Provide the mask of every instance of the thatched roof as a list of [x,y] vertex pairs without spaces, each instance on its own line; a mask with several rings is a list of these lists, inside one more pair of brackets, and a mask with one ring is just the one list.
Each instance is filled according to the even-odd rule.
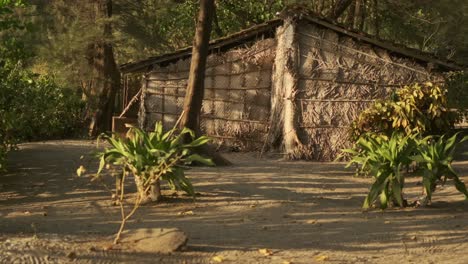
[[[411,58],[424,63],[431,64],[436,68],[447,71],[460,70],[465,68],[452,61],[439,58],[433,54],[421,51],[417,49],[409,48],[392,42],[381,40],[375,37],[362,32],[354,31],[326,19],[315,16],[302,14],[295,18],[297,21],[310,23],[324,27],[357,40],[382,48],[396,54],[406,57]],[[283,18],[277,18],[227,36],[210,41],[209,53],[228,50],[247,43],[256,39],[261,36],[268,37],[274,36],[275,30],[277,27],[283,24]],[[150,70],[152,65],[165,65],[178,60],[191,57],[192,47],[187,47],[176,51],[158,56],[151,57],[137,62],[132,62],[120,65],[120,69],[123,74],[139,72],[144,72]]]

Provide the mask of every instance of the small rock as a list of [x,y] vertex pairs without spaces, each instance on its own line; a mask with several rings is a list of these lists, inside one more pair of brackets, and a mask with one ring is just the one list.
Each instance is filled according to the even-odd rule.
[[131,247],[139,252],[152,253],[170,253],[181,250],[184,248],[188,240],[187,235],[183,232],[176,228],[168,229],[155,228],[153,229],[138,229],[127,233],[121,243],[127,244],[132,246]]
[[71,259],[75,259],[77,256],[75,252],[70,252],[67,254],[67,258]]

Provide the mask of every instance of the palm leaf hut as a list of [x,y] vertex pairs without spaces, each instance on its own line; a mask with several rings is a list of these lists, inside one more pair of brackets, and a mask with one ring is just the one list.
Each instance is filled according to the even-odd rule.
[[[238,151],[272,151],[281,153],[292,159],[306,159],[324,161],[334,160],[342,148],[349,147],[348,129],[351,122],[372,102],[388,95],[395,89],[416,82],[431,81],[437,83],[444,82],[443,72],[460,69],[456,64],[439,59],[434,56],[379,40],[362,33],[352,31],[323,19],[307,15],[287,14],[282,17],[211,42],[207,62],[205,85],[205,93],[200,122],[202,132],[213,138],[218,146]],[[156,121],[162,121],[165,128],[172,128],[182,111],[191,57],[191,47],[172,53],[122,65],[121,70],[124,75],[141,74],[143,80],[138,97],[139,101],[138,124],[145,129],[152,130]]]

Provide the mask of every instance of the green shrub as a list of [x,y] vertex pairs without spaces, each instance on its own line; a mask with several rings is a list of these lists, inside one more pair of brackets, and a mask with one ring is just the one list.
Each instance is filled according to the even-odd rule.
[[351,124],[351,136],[355,141],[362,135],[366,133],[380,133],[389,136],[394,132],[400,132],[409,135],[413,134],[428,135],[441,135],[446,133],[453,128],[458,117],[457,113],[450,111],[447,101],[447,90],[428,82],[424,84],[416,84],[399,89],[388,99],[376,102],[373,106],[363,111],[355,121]]
[[[126,138],[105,135],[101,136],[112,146],[103,152],[99,153],[100,163],[98,174],[106,167],[106,164],[111,164],[121,169],[123,177],[129,172],[133,174],[140,200],[146,200],[149,198],[156,200],[160,197],[159,180],[166,180],[172,189],[185,191],[189,195],[194,195],[194,191],[191,183],[184,175],[185,165],[189,164],[195,161],[208,165],[214,165],[210,159],[204,158],[197,154],[192,153],[195,147],[199,147],[205,144],[209,141],[209,137],[203,136],[196,138],[194,132],[186,128],[177,134],[175,129],[163,133],[163,127],[161,123],[157,123],[154,132],[147,133],[138,128],[134,127],[130,128]],[[190,138],[189,142],[184,143],[184,138]]]
[[458,133],[447,139],[446,136],[437,137],[427,137],[418,141],[417,155],[411,158],[421,165],[422,173],[422,181],[425,192],[427,196],[425,203],[429,203],[431,201],[432,195],[436,188],[436,184],[439,183],[445,184],[448,179],[452,179],[457,190],[464,194],[468,200],[468,192],[464,183],[460,180],[458,175],[452,167],[456,146],[464,141],[468,140],[468,136],[465,137],[458,141],[457,140]]
[[342,151],[351,155],[351,160],[346,167],[356,164],[360,166],[362,170],[367,172],[374,177],[375,181],[370,190],[363,204],[363,208],[368,209],[380,196],[380,205],[383,210],[390,204],[396,204],[400,206],[407,205],[402,196],[405,179],[401,169],[409,165],[412,161],[410,157],[416,148],[414,137],[410,136],[403,136],[399,133],[395,133],[390,136],[367,134],[360,137],[354,149],[346,149]]
[[31,57],[31,52],[26,49],[18,36],[26,33],[27,25],[19,21],[14,10],[25,5],[24,1],[18,0],[0,1],[0,133],[0,170],[5,170],[6,153],[15,147],[18,142],[30,140],[39,140],[71,136],[78,132],[81,125],[83,105],[80,96],[71,90],[60,86],[49,76],[42,76],[34,74],[23,66],[24,61]]
[[468,198],[468,193],[465,184],[460,180],[458,175],[452,167],[452,163],[456,146],[464,141],[468,140],[468,136],[457,142],[458,133],[449,138],[445,136],[429,136],[418,140],[417,135],[413,136],[404,136],[400,133],[393,133],[391,137],[379,134],[368,134],[362,135],[356,143],[355,147],[351,149],[344,149],[343,152],[351,158],[347,166],[355,165],[359,166],[359,171],[363,171],[374,177],[374,181],[364,202],[363,208],[366,209],[373,205],[380,196],[380,207],[384,209],[391,205],[407,206],[408,202],[404,199],[403,194],[405,179],[404,169],[413,162],[419,170],[416,171],[417,175],[421,175],[423,186],[426,196],[422,202],[424,204],[429,203],[436,188],[437,183],[443,184],[449,179],[453,180],[456,188]]
[[41,76],[37,76],[25,70],[19,70],[15,69],[7,73],[0,71],[0,103],[0,165],[0,169],[4,168],[4,159],[7,151],[15,147],[16,144],[22,141],[52,139],[68,137],[77,135],[81,131],[83,104],[80,97],[69,89],[62,88],[57,85],[52,78]]

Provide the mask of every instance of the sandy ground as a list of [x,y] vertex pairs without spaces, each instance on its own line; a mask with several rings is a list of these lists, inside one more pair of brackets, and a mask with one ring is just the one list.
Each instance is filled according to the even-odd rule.
[[[89,182],[88,178],[78,178],[73,174],[80,163],[79,157],[96,148],[90,141],[52,141],[51,142],[22,144],[19,151],[11,153],[10,172],[0,177],[0,263],[215,263],[220,260],[224,263],[446,263],[468,263],[468,202],[449,184],[435,194],[432,207],[363,212],[360,208],[370,183],[370,179],[353,178],[351,171],[343,169],[342,163],[287,162],[272,158],[260,159],[254,154],[229,154],[225,155],[236,164],[230,167],[192,169],[188,173],[200,195],[194,201],[184,196],[171,196],[161,203],[142,207],[128,225],[129,230],[140,228],[178,228],[187,233],[189,240],[186,250],[168,255],[141,253],[109,248],[120,219],[119,208],[111,205],[109,193],[98,184]],[[421,186],[416,186],[416,179],[409,179],[407,195],[413,197],[419,195]],[[468,183],[468,161],[456,163],[458,171]],[[267,248],[273,254],[266,256],[258,250]]]

